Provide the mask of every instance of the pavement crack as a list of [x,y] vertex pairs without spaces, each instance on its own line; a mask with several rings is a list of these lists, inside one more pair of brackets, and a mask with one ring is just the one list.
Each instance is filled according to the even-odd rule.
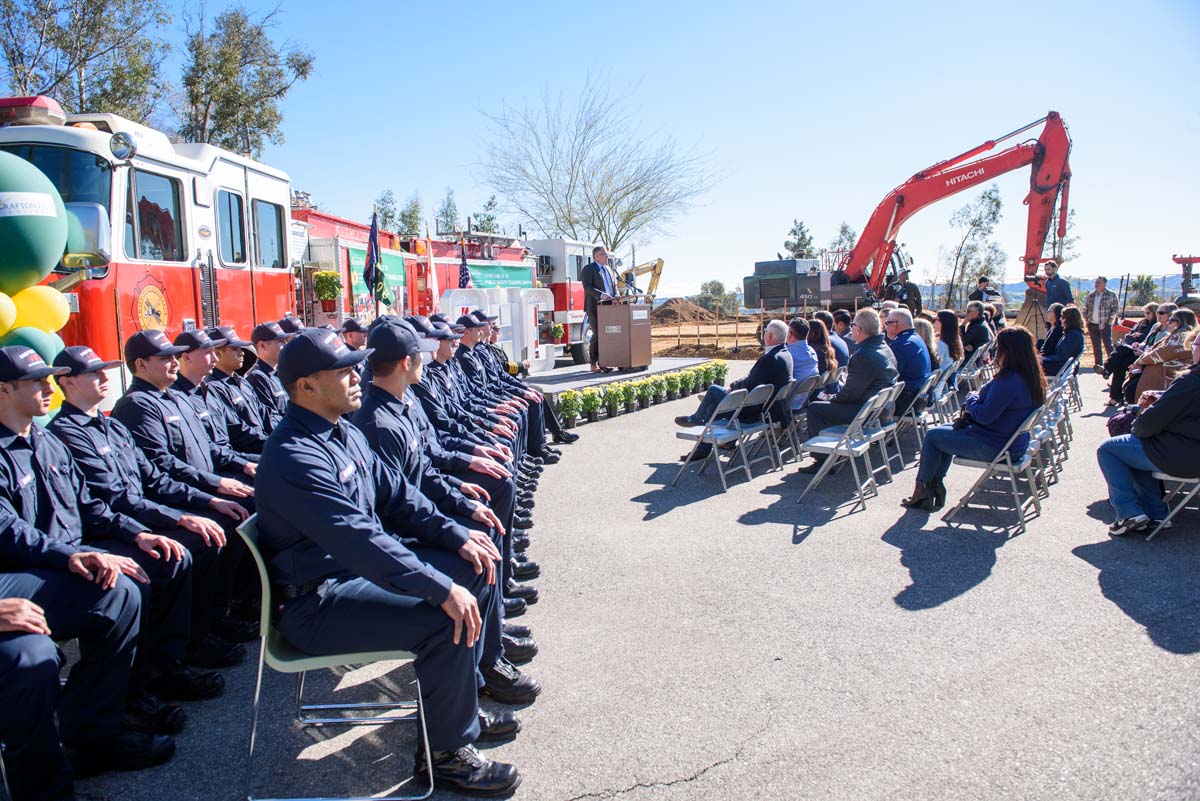
[[564,800],[567,801],[584,801],[588,799],[611,799],[638,790],[671,787],[696,781],[712,770],[740,759],[751,742],[767,732],[773,724],[773,713],[769,713],[765,724],[758,730],[741,741],[731,755],[703,766],[687,776],[666,780],[637,782],[623,788],[584,793]]

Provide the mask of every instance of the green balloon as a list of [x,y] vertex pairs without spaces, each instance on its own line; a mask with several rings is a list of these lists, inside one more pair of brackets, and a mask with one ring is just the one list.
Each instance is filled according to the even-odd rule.
[[63,340],[56,333],[48,333],[36,328],[26,326],[13,329],[0,339],[0,346],[23,346],[31,348],[35,351],[49,364],[65,347]]
[[0,244],[0,291],[11,296],[43,279],[58,263],[63,255],[67,237],[67,215],[61,197],[51,182],[37,167],[10,153],[0,152]]

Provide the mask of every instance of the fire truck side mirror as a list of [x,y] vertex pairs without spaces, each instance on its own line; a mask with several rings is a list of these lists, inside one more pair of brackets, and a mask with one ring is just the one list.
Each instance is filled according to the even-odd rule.
[[62,260],[63,267],[73,269],[107,266],[111,253],[111,231],[108,214],[102,205],[94,203],[73,202],[65,204],[68,218],[68,233],[66,251]]

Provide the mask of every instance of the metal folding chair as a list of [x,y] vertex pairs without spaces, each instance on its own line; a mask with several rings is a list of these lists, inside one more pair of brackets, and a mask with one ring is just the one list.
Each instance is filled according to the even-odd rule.
[[[743,469],[749,481],[753,476],[741,448],[737,448],[722,465],[719,445],[739,442],[742,435],[736,419],[749,394],[744,388],[730,392],[723,398],[704,425],[690,427],[676,432],[677,437],[694,443],[688,458],[681,466],[671,485],[675,486],[680,477],[692,462],[691,458],[702,444],[709,444],[712,448],[701,464],[697,474],[702,474],[710,461],[715,462],[724,492],[727,491],[726,468]],[[732,467],[734,460],[740,456],[743,463],[740,467]]]
[[[955,456],[954,463],[983,469],[973,485],[943,517],[943,521],[949,523],[970,501],[987,479],[995,475],[1007,475],[1009,479],[1015,508],[1017,513],[1019,531],[1023,533],[1026,529],[1026,508],[1030,503],[1040,515],[1040,503],[1036,481],[1032,473],[1033,458],[1032,454],[1033,440],[1015,463],[1009,450],[1022,434],[1028,434],[1042,412],[1043,407],[1037,407],[1023,422],[996,456],[989,462],[970,460]],[[1018,473],[1024,475],[1029,485],[1029,498],[1022,500],[1017,480]]]
[[939,424],[951,422],[957,415],[960,410],[957,394],[951,383],[952,378],[963,363],[963,359],[959,359],[939,370],[939,379],[930,392],[930,404],[933,415]]
[[[739,416],[734,422],[742,434],[735,447],[743,453],[743,457],[748,468],[761,461],[770,461],[773,467],[782,469],[782,460],[777,443],[774,424],[770,416],[770,407],[776,395],[776,388],[770,384],[763,384],[755,387],[749,391]],[[750,421],[739,419],[745,416],[745,410],[759,406],[758,418]],[[767,446],[768,454],[760,457],[756,455],[763,444]],[[757,439],[754,449],[749,449],[750,444]]]
[[[819,373],[794,384],[787,400],[788,407],[791,411],[790,420],[785,430],[780,437],[781,456],[786,442],[786,447],[790,450],[794,461],[798,461],[800,453],[800,441],[798,432],[804,431],[807,415],[805,410],[813,395],[822,385],[822,377]],[[804,405],[793,409],[796,396],[805,395]]]
[[[423,794],[385,797],[262,799],[256,801],[380,801],[419,801],[433,794],[431,754],[419,679],[416,683],[416,698],[415,702],[339,704],[303,704],[304,679],[307,671],[353,665],[362,665],[384,661],[416,659],[416,655],[406,650],[394,650],[314,656],[293,649],[271,624],[272,604],[271,586],[265,562],[258,546],[257,516],[253,515],[237,528],[256,564],[261,584],[260,650],[252,705],[248,757],[245,778],[245,796],[248,801],[255,801],[252,791],[254,756],[264,663],[279,673],[299,673],[296,697],[296,718],[303,725],[377,725],[416,721],[422,741],[431,783]],[[339,712],[392,711],[409,711],[416,714],[401,717],[381,716],[346,717],[330,716]]]
[[[1159,472],[1154,472],[1154,478],[1169,484],[1173,483],[1176,485],[1169,491],[1164,500],[1168,503],[1170,511],[1167,517],[1158,524],[1147,538],[1148,541],[1153,539],[1164,527],[1200,493],[1200,478],[1182,478]],[[1178,496],[1180,499],[1174,506],[1170,506],[1172,499]],[[1184,490],[1190,485],[1190,489]]]
[[855,458],[863,458],[868,473],[867,484],[873,496],[879,495],[874,476],[875,472],[870,457],[871,440],[864,435],[863,427],[886,403],[890,390],[882,390],[865,402],[853,420],[839,433],[828,433],[826,429],[804,442],[801,447],[804,452],[819,453],[827,456],[816,474],[806,487],[797,502],[802,502],[806,495],[814,488],[842,461],[848,460],[852,467],[857,489],[857,505],[866,508],[866,496]]
[[968,357],[957,374],[957,389],[961,390],[962,384],[966,384],[969,391],[977,391],[982,385],[981,378],[984,358],[988,349],[980,347]]
[[[929,400],[935,387],[943,381],[941,370],[932,372],[920,391],[915,397],[913,402],[900,419],[897,434],[897,446],[899,450],[898,435],[906,426],[910,426],[916,433],[918,440],[918,451],[923,442],[924,434],[928,424],[927,419],[931,414],[932,405]],[[921,409],[917,411],[918,402],[920,403]]]

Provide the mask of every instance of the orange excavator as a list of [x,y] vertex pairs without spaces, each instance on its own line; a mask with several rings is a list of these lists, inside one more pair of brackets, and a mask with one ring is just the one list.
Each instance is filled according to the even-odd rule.
[[[1047,116],[919,172],[890,192],[876,208],[853,249],[843,259],[834,283],[864,283],[869,297],[877,295],[886,277],[900,227],[909,217],[930,204],[978,185],[1005,173],[1032,165],[1029,193],[1024,200],[1029,209],[1025,254],[1023,258],[1026,282],[1031,288],[1041,289],[1038,266],[1059,256],[1042,257],[1056,203],[1060,205],[1057,240],[1065,240],[1070,176],[1069,157],[1071,143],[1065,122],[1057,112],[1049,111]],[[1043,123],[1044,127],[1036,140],[1022,142],[994,155],[975,159],[1001,142],[1011,139]]]

